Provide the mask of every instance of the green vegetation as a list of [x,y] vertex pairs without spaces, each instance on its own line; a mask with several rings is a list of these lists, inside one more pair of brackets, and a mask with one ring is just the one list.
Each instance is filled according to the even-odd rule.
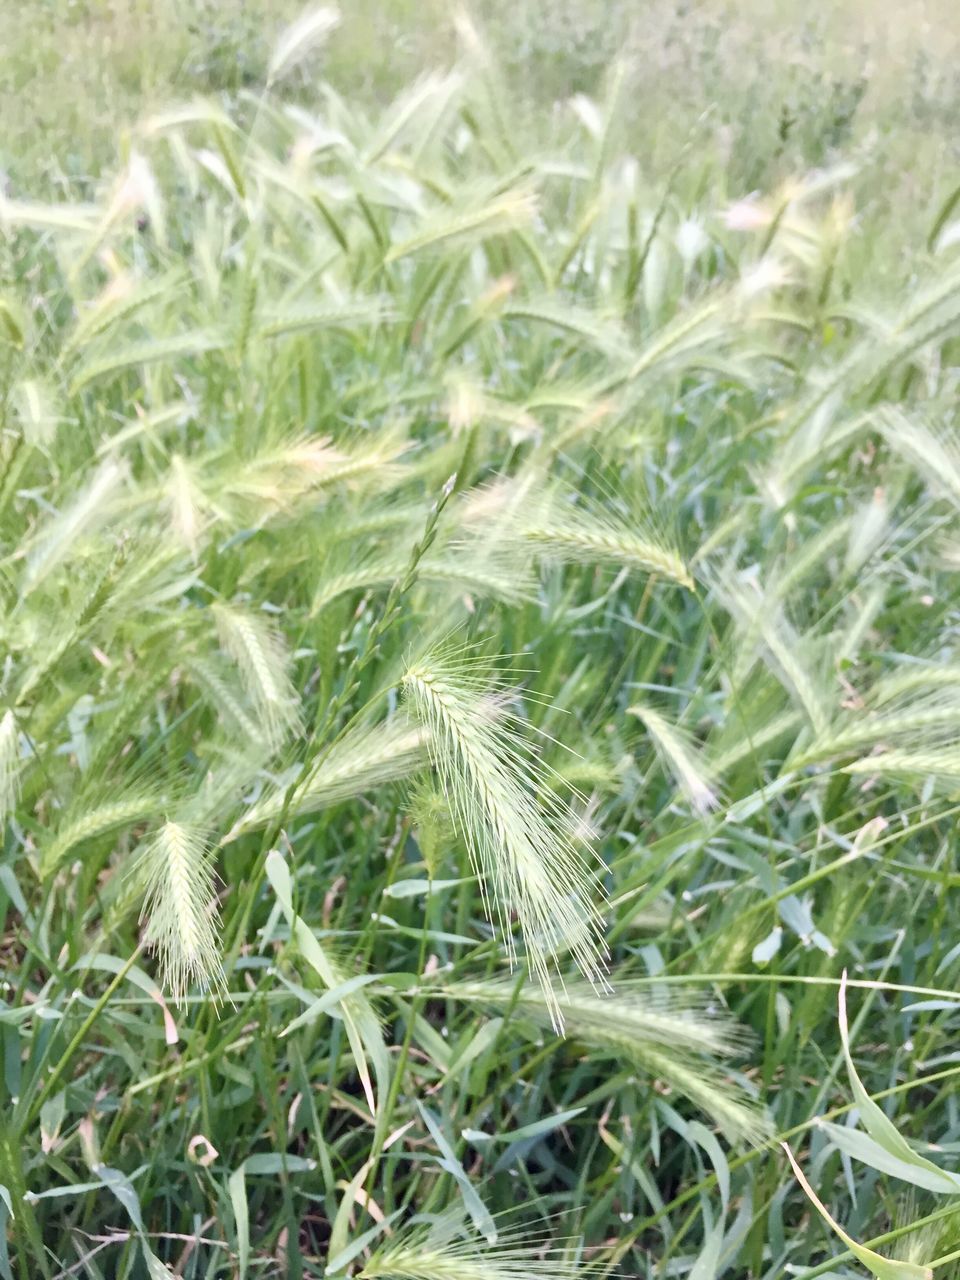
[[[254,6],[162,4],[50,6],[14,28],[1,81],[8,180],[0,200],[0,439],[2,933],[0,1277],[404,1277],[408,1280],[517,1280],[534,1277],[946,1276],[959,1253],[959,940],[953,921],[960,716],[957,357],[960,346],[960,178],[944,132],[954,100],[945,30],[928,97],[898,98],[880,69],[852,89],[812,53],[806,73],[735,87],[770,31],[652,7],[650,31],[588,4],[550,9],[531,48],[513,48],[510,5],[490,46],[465,17],[432,32],[435,5],[390,7],[396,62],[362,44],[371,9],[311,11],[277,34]],[[75,114],[43,93],[104,24],[111,54],[88,68]],[[661,39],[663,119],[641,136],[633,63]],[[71,148],[27,146],[27,121],[48,114]],[[705,69],[698,90],[677,80],[695,54]],[[923,172],[889,176],[909,148]],[[799,113],[789,127],[766,109],[778,100]],[[712,93],[723,121],[697,118]]]

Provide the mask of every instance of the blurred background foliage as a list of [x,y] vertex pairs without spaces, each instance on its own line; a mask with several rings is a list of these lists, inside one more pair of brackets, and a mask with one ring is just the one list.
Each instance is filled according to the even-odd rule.
[[[539,138],[552,115],[563,115],[573,93],[597,94],[613,59],[625,57],[629,151],[654,172],[667,172],[688,152],[679,180],[736,197],[757,188],[769,190],[787,175],[827,164],[840,152],[861,171],[853,187],[859,216],[912,244],[945,198],[960,149],[960,25],[953,0],[839,0],[801,5],[785,0],[486,0],[471,7],[520,109],[534,117]],[[257,92],[277,30],[303,7],[294,0],[0,0],[4,46],[0,64],[0,162],[12,184],[28,184],[35,194],[80,194],[92,175],[115,160],[119,133],[144,111],[192,94]],[[449,65],[455,57],[454,7],[445,0],[356,0],[345,9],[336,41],[325,51],[319,72],[346,95],[382,106],[421,71]],[[899,258],[873,237],[861,237],[875,269],[894,272]],[[287,91],[309,94],[317,81],[318,65],[314,62]]]

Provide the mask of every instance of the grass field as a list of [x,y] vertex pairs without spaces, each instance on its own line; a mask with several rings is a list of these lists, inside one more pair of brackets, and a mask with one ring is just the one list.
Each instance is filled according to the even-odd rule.
[[956,150],[958,20],[948,5],[695,5],[481,4],[472,21],[434,0],[301,11],[294,4],[0,3],[0,590],[0,811],[5,825],[0,874],[0,1277],[395,1277],[410,1280],[523,1280],[527,1277],[950,1277],[960,1259],[960,930],[956,929],[960,566],[960,165]]

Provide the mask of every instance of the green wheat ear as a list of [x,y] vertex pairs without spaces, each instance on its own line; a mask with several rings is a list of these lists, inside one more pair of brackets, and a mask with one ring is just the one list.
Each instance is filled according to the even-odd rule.
[[219,920],[214,889],[213,852],[207,838],[195,827],[168,820],[142,848],[136,870],[143,877],[144,901],[141,919],[146,921],[145,939],[159,954],[165,984],[175,998],[181,999],[192,982],[205,986],[215,994],[224,988],[218,937]]
[[481,487],[470,496],[465,507],[466,521],[480,521],[485,529],[491,517],[498,519],[502,537],[546,558],[565,564],[608,564],[623,570],[654,574],[692,590],[695,585],[688,566],[671,540],[661,534],[648,514],[620,511],[612,504],[604,505],[578,497],[575,493],[530,471],[522,478]]
[[250,831],[261,828],[286,813],[293,815],[312,813],[353,798],[365,792],[408,777],[425,768],[427,730],[401,715],[388,722],[358,726],[344,734],[338,743],[323,755],[318,765],[306,769],[297,777],[295,793],[288,806],[286,800],[289,784],[269,790],[241,816],[220,842],[225,844]]
[[19,731],[13,711],[8,709],[0,722],[0,828],[2,828],[7,816],[14,808],[19,792]]
[[445,795],[433,782],[423,779],[412,787],[408,803],[408,808],[413,830],[430,880],[436,878],[454,835],[450,808]]
[[512,962],[515,950],[508,924],[511,911],[517,914],[529,966],[541,984],[555,1027],[563,1026],[558,992],[558,954],[569,951],[580,969],[592,982],[603,985],[605,958],[599,913],[591,900],[597,883],[575,846],[569,812],[545,786],[546,770],[535,761],[518,719],[506,708],[503,684],[477,671],[477,661],[438,650],[407,669],[401,685],[414,712],[430,730],[429,749],[456,826],[498,916]]
[[512,1225],[505,1231],[496,1230],[496,1219],[490,1221],[496,1234],[485,1239],[449,1212],[432,1221],[401,1228],[388,1241],[377,1248],[359,1273],[361,1280],[573,1280],[599,1272],[600,1262],[592,1263],[582,1258],[582,1244],[574,1239],[555,1239],[539,1231]]
[[723,1060],[739,1054],[752,1043],[750,1033],[726,1015],[708,1012],[703,1001],[666,996],[646,983],[619,978],[611,974],[612,995],[601,993],[580,981],[568,982],[560,995],[550,998],[536,986],[528,984],[518,992],[515,983],[496,979],[437,984],[436,991],[463,1001],[507,1009],[544,1026],[557,1024],[557,1003],[564,1036],[582,1042],[596,1052],[630,1063],[691,1101],[713,1119],[731,1142],[759,1143],[769,1136],[772,1124],[764,1106],[729,1078]]
[[216,602],[211,608],[223,649],[235,662],[246,691],[258,710],[270,739],[274,741],[282,740],[288,733],[300,731],[299,699],[289,675],[290,661],[283,638],[261,616],[231,605]]
[[650,707],[638,705],[628,708],[628,714],[635,715],[642,721],[664,765],[694,810],[702,816],[718,806],[717,784],[709,765],[692,742],[687,732]]

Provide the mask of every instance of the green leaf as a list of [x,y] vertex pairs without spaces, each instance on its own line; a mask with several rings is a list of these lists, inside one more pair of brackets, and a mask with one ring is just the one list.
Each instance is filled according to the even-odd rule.
[[[914,1151],[887,1116],[870,1096],[861,1081],[854,1065],[850,1049],[846,1001],[847,974],[844,970],[839,991],[839,1026],[843,1053],[854,1098],[861,1120],[878,1151],[871,1147],[875,1160],[882,1155],[890,1158],[894,1164],[884,1171],[928,1189],[947,1194],[960,1194],[960,1177],[946,1172]],[[895,1166],[902,1172],[892,1172]],[[907,1176],[907,1171],[912,1171],[912,1176]]]
[[470,1129],[464,1129],[461,1134],[467,1141],[487,1143],[511,1143],[544,1135],[553,1131],[584,1112],[586,1108],[578,1107],[551,1115],[516,1129],[494,1134],[490,1134]]
[[781,1143],[796,1176],[807,1196],[824,1219],[856,1258],[879,1280],[932,1280],[933,1273],[930,1268],[907,1262],[887,1259],[852,1239],[834,1219],[813,1190],[786,1143]]
[[395,899],[403,899],[420,896],[428,896],[438,892],[472,882],[473,877],[463,877],[454,879],[439,880],[411,879],[399,880],[386,887],[383,892],[384,896]]
[[[377,1116],[377,1105],[367,1066],[367,1059],[373,1065],[381,1094],[385,1097],[389,1086],[389,1062],[379,1023],[366,997],[354,987],[338,998],[344,1024],[371,1113]],[[266,873],[287,919],[293,939],[301,952],[327,987],[334,991],[343,988],[348,983],[333,960],[323,949],[314,934],[293,909],[292,882],[287,864],[275,849],[266,858]]]
[[92,1170],[99,1175],[103,1185],[109,1189],[123,1206],[138,1232],[143,1234],[144,1227],[139,1199],[131,1180],[119,1170],[103,1165],[95,1165]]
[[349,1249],[348,1240],[352,1216],[357,1206],[357,1198],[373,1163],[369,1160],[363,1164],[349,1184],[344,1189],[331,1229],[328,1256],[331,1260],[325,1274],[332,1273],[334,1263]]
[[308,1025],[324,1013],[329,1013],[333,1016],[342,1017],[342,1010],[338,1007],[346,997],[366,986],[380,981],[380,975],[362,974],[350,978],[328,991],[324,995],[313,1000],[303,1012],[281,1031],[281,1036],[285,1036],[304,1025]]
[[249,1176],[304,1172],[313,1171],[316,1167],[316,1160],[291,1154],[277,1152],[256,1154],[248,1158],[243,1165],[244,1173]]
[[906,1161],[894,1155],[865,1133],[819,1119],[818,1126],[838,1149],[874,1169],[923,1189],[942,1194],[960,1195],[960,1178],[927,1162],[928,1167],[919,1166],[915,1161]]
[[462,1070],[488,1051],[498,1038],[505,1021],[499,1016],[487,1020],[478,1032],[469,1034],[460,1050],[449,1058],[448,1072],[457,1072]]
[[244,1165],[242,1165],[229,1176],[228,1187],[236,1232],[238,1263],[238,1280],[246,1280],[249,1261],[249,1211],[247,1199]]
[[389,1231],[391,1226],[401,1214],[403,1210],[397,1210],[358,1236],[345,1248],[327,1262],[324,1275],[334,1275],[341,1272],[369,1245],[382,1234]]
[[464,1204],[477,1230],[491,1245],[496,1243],[497,1232],[493,1219],[469,1179],[461,1163],[456,1156],[444,1135],[437,1118],[417,1100],[417,1107],[442,1156],[440,1163],[443,1168],[454,1177],[460,1190]]

